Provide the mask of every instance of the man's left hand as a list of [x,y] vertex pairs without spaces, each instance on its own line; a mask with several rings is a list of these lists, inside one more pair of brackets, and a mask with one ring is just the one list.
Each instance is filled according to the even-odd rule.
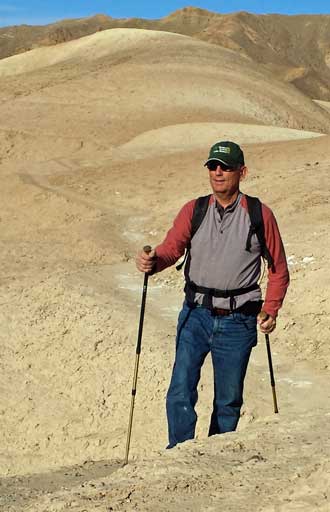
[[259,325],[261,332],[265,334],[269,334],[269,333],[273,332],[276,327],[276,319],[262,310],[259,314],[257,318],[257,322]]

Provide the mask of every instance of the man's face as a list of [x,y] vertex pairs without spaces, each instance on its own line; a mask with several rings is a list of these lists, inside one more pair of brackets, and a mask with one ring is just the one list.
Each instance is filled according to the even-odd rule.
[[[234,194],[239,188],[239,184],[241,179],[245,176],[246,172],[246,167],[240,165],[234,168],[229,168],[221,163],[220,162],[212,161],[211,170],[209,167],[209,174],[210,182],[212,189],[214,193],[227,194]],[[213,171],[213,166],[215,168]]]

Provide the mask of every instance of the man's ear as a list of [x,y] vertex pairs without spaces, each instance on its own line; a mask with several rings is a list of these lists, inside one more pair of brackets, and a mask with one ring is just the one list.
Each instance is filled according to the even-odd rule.
[[248,168],[244,165],[243,165],[240,170],[240,180],[242,180],[246,178],[248,174]]

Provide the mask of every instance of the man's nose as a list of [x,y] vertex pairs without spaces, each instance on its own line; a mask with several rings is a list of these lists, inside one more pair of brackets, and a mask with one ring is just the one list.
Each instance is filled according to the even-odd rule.
[[222,168],[221,167],[219,163],[216,168],[216,173],[217,175],[221,175],[223,172]]

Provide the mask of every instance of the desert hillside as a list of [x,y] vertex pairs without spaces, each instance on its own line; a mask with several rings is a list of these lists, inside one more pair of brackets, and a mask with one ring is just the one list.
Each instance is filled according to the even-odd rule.
[[136,18],[116,19],[101,14],[88,18],[65,20],[45,26],[14,26],[0,29],[0,59],[41,46],[58,44],[111,28],[133,28],[173,32],[186,35],[234,50],[261,66],[272,71],[278,79],[291,83],[304,93],[312,98],[330,102],[330,15],[302,15],[298,16],[270,15],[255,15],[245,12],[239,12],[223,15],[197,8],[186,7],[158,20],[148,20]]
[[[328,202],[330,159],[330,112],[327,100],[316,101],[239,52],[186,35],[174,33],[168,31],[131,28],[115,28],[51,46],[41,47],[0,60],[1,286],[1,377],[0,409],[1,413],[0,508],[3,512],[85,510],[116,511],[248,511],[328,511],[330,478],[328,425],[330,413],[329,376],[329,241]],[[245,390],[245,405],[238,432],[206,438],[213,392],[210,360],[206,364],[201,378],[197,439],[166,452],[165,397],[173,361],[176,322],[182,299],[183,275],[172,269],[150,278],[129,465],[123,467],[143,277],[135,270],[134,255],[146,243],[154,246],[161,241],[183,203],[209,191],[208,174],[203,166],[210,145],[220,139],[233,139],[243,147],[250,173],[241,190],[259,197],[274,210],[283,235],[292,282],[276,330],[271,337],[280,414],[274,416],[264,339],[261,334],[250,365]]]

